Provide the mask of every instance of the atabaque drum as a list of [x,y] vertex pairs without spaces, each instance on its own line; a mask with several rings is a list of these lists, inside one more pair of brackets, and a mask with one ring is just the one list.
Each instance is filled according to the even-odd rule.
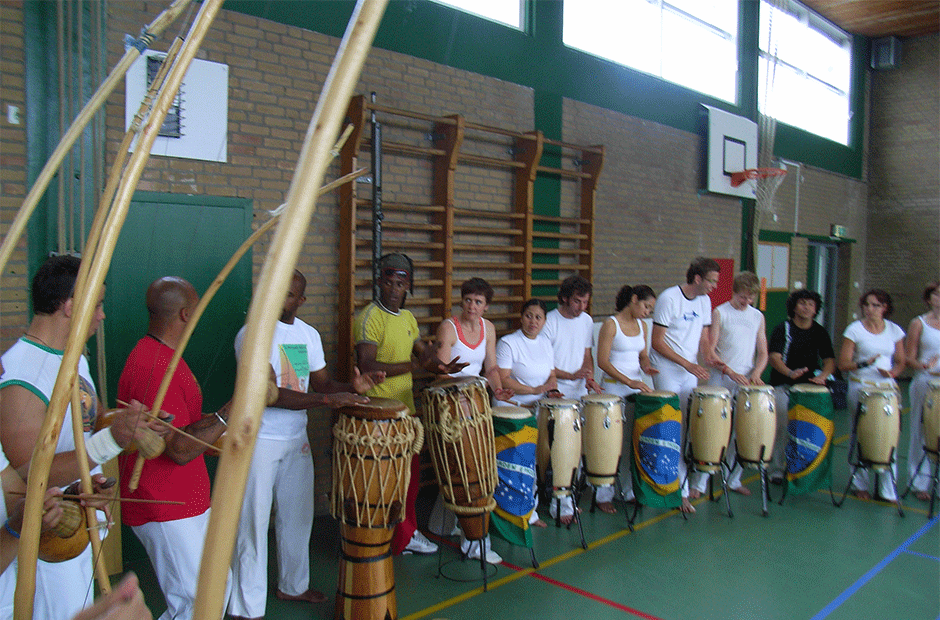
[[892,387],[883,388],[865,387],[859,391],[859,400],[856,431],[860,460],[871,464],[874,469],[882,469],[890,465],[895,460],[900,432],[900,410],[898,392]]
[[[500,529],[503,521],[513,524],[527,532],[528,519],[535,507],[537,420],[532,411],[526,408],[514,406],[493,406],[492,413],[498,480],[494,496],[497,506],[493,513],[491,527]],[[531,533],[526,536],[531,539]]]
[[925,451],[932,461],[936,461],[940,455],[940,378],[929,381],[922,414],[924,445]]
[[480,377],[455,377],[437,380],[422,391],[427,439],[444,506],[455,513],[467,540],[478,540],[483,538],[488,534],[489,514],[495,506],[494,494],[497,482],[495,448],[490,403],[485,380]]
[[748,465],[756,466],[771,462],[776,432],[775,400],[773,387],[766,385],[749,386],[739,386],[736,397],[734,423],[738,461]]
[[621,397],[609,394],[587,394],[581,398],[581,412],[584,423],[582,434],[582,448],[584,453],[585,473],[589,482],[596,487],[614,484],[623,444],[624,412],[624,403]]
[[719,472],[721,462],[729,444],[732,425],[730,392],[726,388],[718,386],[698,386],[692,390],[689,399],[688,417],[689,421],[689,439],[691,446],[694,468],[702,472]]
[[581,458],[582,448],[581,430],[582,424],[580,412],[581,406],[579,401],[561,398],[547,398],[537,401],[538,431],[537,462],[539,474],[542,481],[546,481],[546,474],[549,463],[553,472],[552,481],[555,496],[564,496],[571,495],[575,474]]
[[424,434],[422,425],[402,402],[392,399],[372,397],[369,402],[340,409],[333,430],[333,444],[331,512],[340,522],[342,546],[334,617],[346,620],[383,620],[397,617],[394,577],[390,545],[395,525],[404,517],[411,459],[421,449]]

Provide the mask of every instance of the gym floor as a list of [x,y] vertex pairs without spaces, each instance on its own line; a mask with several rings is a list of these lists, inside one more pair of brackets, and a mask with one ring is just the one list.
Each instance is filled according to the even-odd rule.
[[[757,472],[746,471],[744,481],[752,496],[730,495],[733,518],[728,517],[724,497],[716,492],[717,501],[695,500],[696,513],[686,520],[675,510],[641,509],[633,533],[628,530],[621,505],[616,515],[589,512],[590,497],[582,497],[582,523],[588,548],[582,550],[576,524],[570,528],[534,528],[534,550],[541,567],[532,570],[529,550],[494,539],[493,548],[504,557],[504,564],[491,568],[485,593],[479,563],[458,560],[457,538],[441,539],[441,556],[404,556],[394,558],[399,619],[463,619],[648,618],[822,619],[937,620],[940,614],[940,518],[927,519],[928,505],[909,495],[903,501],[905,516],[901,518],[893,504],[848,497],[840,509],[832,505],[828,491],[789,497],[780,505],[781,486],[771,486],[773,501],[763,518]],[[332,596],[329,602],[318,605],[281,601],[269,596],[267,619],[332,618],[338,566],[338,525],[329,515],[317,516],[311,548],[312,586]],[[849,423],[844,411],[837,411],[833,461],[833,484],[840,497],[848,478],[847,458]],[[164,603],[148,563],[126,567],[137,572],[155,618],[163,611]],[[903,485],[907,482],[907,415],[900,443],[899,474]],[[428,514],[433,495],[419,497],[419,516]],[[439,576],[440,561],[446,577]]]

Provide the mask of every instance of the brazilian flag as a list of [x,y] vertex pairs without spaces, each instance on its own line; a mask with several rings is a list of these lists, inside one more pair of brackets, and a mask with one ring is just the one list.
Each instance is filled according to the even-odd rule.
[[677,395],[671,392],[656,391],[649,393],[637,393],[635,397],[634,424],[632,441],[633,449],[632,477],[634,491],[637,501],[643,505],[660,508],[675,508],[681,506],[679,471],[679,460],[681,456],[681,426],[682,416]]
[[788,440],[785,448],[786,464],[786,474],[785,481],[787,493],[800,494],[808,493],[831,487],[831,465],[832,455],[831,448],[834,431],[832,397],[826,387],[809,384],[800,384],[791,388],[789,395],[788,424],[787,428]]
[[536,464],[537,423],[535,415],[504,417],[493,415],[498,482],[494,495],[497,505],[491,516],[490,533],[518,546],[532,547],[532,535],[529,525],[529,518],[535,506]]

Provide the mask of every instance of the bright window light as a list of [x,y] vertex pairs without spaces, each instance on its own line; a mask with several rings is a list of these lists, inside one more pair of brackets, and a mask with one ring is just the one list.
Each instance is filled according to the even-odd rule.
[[772,116],[780,121],[840,143],[847,145],[849,136],[852,43],[850,36],[794,2],[787,3],[786,10],[779,9],[762,0],[760,20],[759,106],[762,113]]
[[482,17],[508,25],[521,30],[523,26],[522,13],[522,6],[523,0],[433,0],[436,2]]
[[732,103],[736,103],[738,0],[564,0],[563,40],[566,45]]

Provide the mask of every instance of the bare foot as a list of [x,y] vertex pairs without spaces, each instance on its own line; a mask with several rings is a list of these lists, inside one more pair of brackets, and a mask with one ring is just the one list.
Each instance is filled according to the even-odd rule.
[[603,512],[609,514],[616,514],[617,511],[612,502],[601,502],[596,505]]
[[570,524],[573,520],[574,516],[572,515],[567,515],[559,517],[559,520],[562,525],[566,525]]
[[866,490],[853,490],[852,493],[856,498],[864,500],[871,500],[871,494]]
[[689,492],[689,499],[693,500],[698,498],[702,496],[702,492],[694,488],[691,488]]
[[539,518],[535,521],[530,524],[531,525],[542,528],[546,528],[547,527],[547,523]]
[[689,514],[693,514],[697,511],[691,504],[688,498],[682,498],[682,504],[680,508],[681,512]]
[[308,590],[299,595],[288,595],[279,590],[276,590],[276,597],[279,599],[289,601],[300,601],[314,603],[323,603],[328,599],[323,593],[313,589],[308,589]]
[[738,487],[730,489],[734,492],[744,496],[749,496],[751,495],[751,491],[746,487],[742,485]]
[[930,501],[931,497],[930,494],[925,491],[915,491],[914,494],[915,498],[921,501]]

